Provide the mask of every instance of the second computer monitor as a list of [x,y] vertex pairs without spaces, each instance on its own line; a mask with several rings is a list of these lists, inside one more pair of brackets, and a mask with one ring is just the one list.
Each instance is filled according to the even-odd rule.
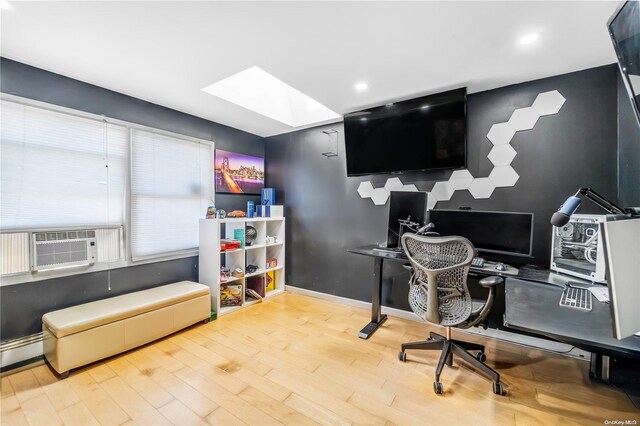
[[458,235],[469,239],[480,252],[500,254],[511,256],[532,256],[533,222],[533,213],[518,213],[468,210],[430,210],[429,221],[434,223],[436,232],[443,236]]
[[399,221],[416,223],[418,228],[422,227],[425,221],[427,202],[427,192],[413,192],[391,191],[390,196],[387,247],[394,248],[399,246],[400,235],[405,232],[410,232],[412,231]]

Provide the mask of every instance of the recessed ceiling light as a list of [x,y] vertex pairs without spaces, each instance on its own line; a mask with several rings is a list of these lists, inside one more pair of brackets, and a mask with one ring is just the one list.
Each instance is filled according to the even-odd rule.
[[531,44],[535,42],[539,39],[540,35],[539,33],[530,33],[520,38],[519,43],[522,45],[527,45]]
[[254,66],[208,86],[202,89],[203,91],[257,113],[293,127],[303,126],[339,118],[339,115],[325,106],[258,67]]
[[0,0],[0,9],[5,10],[10,10],[13,8],[11,4],[8,1],[4,0]]
[[356,84],[355,87],[356,90],[361,92],[367,90],[368,88],[368,84],[365,82],[360,82]]

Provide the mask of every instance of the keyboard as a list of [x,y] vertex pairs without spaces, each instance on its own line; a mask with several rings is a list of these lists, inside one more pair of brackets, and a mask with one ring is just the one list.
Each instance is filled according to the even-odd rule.
[[586,311],[591,311],[592,305],[591,293],[588,289],[584,288],[578,288],[566,286],[563,292],[560,299],[559,305],[562,306],[569,307]]
[[474,257],[472,260],[471,265],[472,267],[481,268],[484,266],[485,261],[486,260],[480,257]]
[[402,253],[403,251],[404,250],[400,247],[395,247],[391,248],[387,247],[377,247],[372,249],[375,251],[378,251],[390,253]]

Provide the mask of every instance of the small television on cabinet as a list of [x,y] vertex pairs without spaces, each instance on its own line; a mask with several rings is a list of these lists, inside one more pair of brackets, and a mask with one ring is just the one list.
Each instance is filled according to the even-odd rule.
[[619,7],[610,20],[608,24],[609,31],[617,56],[620,71],[634,111],[636,119],[640,126],[640,2],[636,1],[626,1]]
[[376,107],[344,115],[345,146],[348,177],[373,174],[438,169],[466,168],[466,87],[436,94]]

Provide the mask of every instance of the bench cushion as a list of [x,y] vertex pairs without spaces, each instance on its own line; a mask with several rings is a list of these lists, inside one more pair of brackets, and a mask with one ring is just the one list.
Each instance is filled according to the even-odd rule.
[[189,281],[183,281],[176,283],[157,287],[70,307],[45,314],[42,319],[43,323],[53,335],[59,338],[106,324],[138,315],[198,297],[209,294],[210,290],[208,286]]

